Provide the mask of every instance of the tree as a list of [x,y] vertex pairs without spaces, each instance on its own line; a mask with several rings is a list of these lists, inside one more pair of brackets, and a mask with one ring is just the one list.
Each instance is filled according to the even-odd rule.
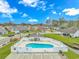
[[54,19],[53,18],[52,23],[53,27],[58,27],[59,25],[59,21]]
[[79,18],[78,16],[76,23],[76,27],[78,27],[79,29]]
[[65,21],[64,17],[63,17],[59,18],[59,20],[60,26],[64,24],[65,22]]

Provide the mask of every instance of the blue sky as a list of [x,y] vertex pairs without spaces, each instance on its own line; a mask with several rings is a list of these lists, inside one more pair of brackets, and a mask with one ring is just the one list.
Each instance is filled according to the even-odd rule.
[[0,23],[3,23],[11,21],[15,23],[44,23],[45,20],[50,18],[53,19],[57,19],[63,16],[64,17],[66,18],[64,19],[71,20],[72,20],[78,17],[79,17],[79,7],[78,3],[79,5],[79,0],[0,0]]

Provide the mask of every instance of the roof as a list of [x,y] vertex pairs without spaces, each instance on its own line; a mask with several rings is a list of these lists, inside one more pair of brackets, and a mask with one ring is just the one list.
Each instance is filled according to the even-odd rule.
[[7,30],[5,28],[1,27],[0,28],[0,32],[7,32]]
[[0,40],[8,38],[9,39],[11,38],[9,37],[0,37]]
[[26,30],[27,28],[27,26],[8,26],[7,28],[10,30]]
[[68,33],[74,33],[79,30],[78,28],[71,27],[73,28],[64,29],[60,29],[57,31]]

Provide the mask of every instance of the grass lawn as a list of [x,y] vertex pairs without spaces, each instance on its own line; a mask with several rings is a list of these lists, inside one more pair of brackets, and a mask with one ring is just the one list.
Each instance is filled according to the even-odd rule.
[[74,53],[74,52],[69,50],[68,52],[65,52],[65,54],[68,58],[69,59],[79,59],[79,55]]
[[7,57],[10,53],[11,52],[10,49],[11,51],[10,47],[16,42],[12,42],[7,45],[1,48],[0,49],[0,59],[5,59],[5,57]]
[[[55,39],[65,43],[69,45],[72,45],[74,43],[79,43],[79,38],[75,38],[65,37],[60,35],[54,34],[44,34],[43,36]],[[68,59],[79,59],[79,55],[74,53],[75,52],[69,50],[69,51],[64,53],[67,55]]]
[[65,43],[69,45],[72,45],[74,43],[79,43],[79,38],[72,38],[59,35],[55,34],[44,34],[43,36],[55,39]]

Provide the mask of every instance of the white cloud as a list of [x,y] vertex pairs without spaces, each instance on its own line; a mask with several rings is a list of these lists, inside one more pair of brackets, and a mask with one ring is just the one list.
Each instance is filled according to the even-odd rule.
[[18,2],[20,3],[18,4],[24,4],[25,6],[36,7],[37,6],[38,0],[23,0]]
[[44,11],[46,10],[46,2],[45,1],[35,0],[23,0],[19,1],[19,4],[23,4],[24,6],[35,7],[33,8],[37,7],[37,10],[41,10],[40,9]]
[[57,12],[56,11],[52,11],[53,14],[57,14]]
[[3,0],[0,0],[0,13],[2,14],[2,18],[3,17],[11,18],[10,19],[12,22],[14,20],[11,14],[16,13],[18,12],[16,8],[11,8],[7,1]]
[[48,6],[52,7],[56,4],[51,4]]
[[74,16],[79,14],[79,9],[73,8],[67,8],[69,9],[64,9],[63,12],[65,12],[65,15]]
[[54,4],[50,4],[48,8],[49,9],[53,9],[53,8],[55,4],[53,3]]
[[28,22],[33,23],[37,23],[39,21],[36,19],[29,19]]
[[0,0],[0,13],[10,14],[18,12],[16,11],[18,10],[14,8],[10,8],[10,6],[7,1],[4,0]]
[[44,1],[39,1],[39,3],[38,8],[44,10],[42,11],[46,11],[46,2]]
[[23,17],[27,17],[28,16],[25,12],[22,16]]
[[45,18],[48,19],[50,19],[50,17]]
[[7,1],[5,0],[0,0],[0,12],[2,15],[2,17],[6,17],[10,19],[10,21],[14,21],[13,17],[12,16],[13,13],[17,13],[19,11],[15,8],[11,8]]

